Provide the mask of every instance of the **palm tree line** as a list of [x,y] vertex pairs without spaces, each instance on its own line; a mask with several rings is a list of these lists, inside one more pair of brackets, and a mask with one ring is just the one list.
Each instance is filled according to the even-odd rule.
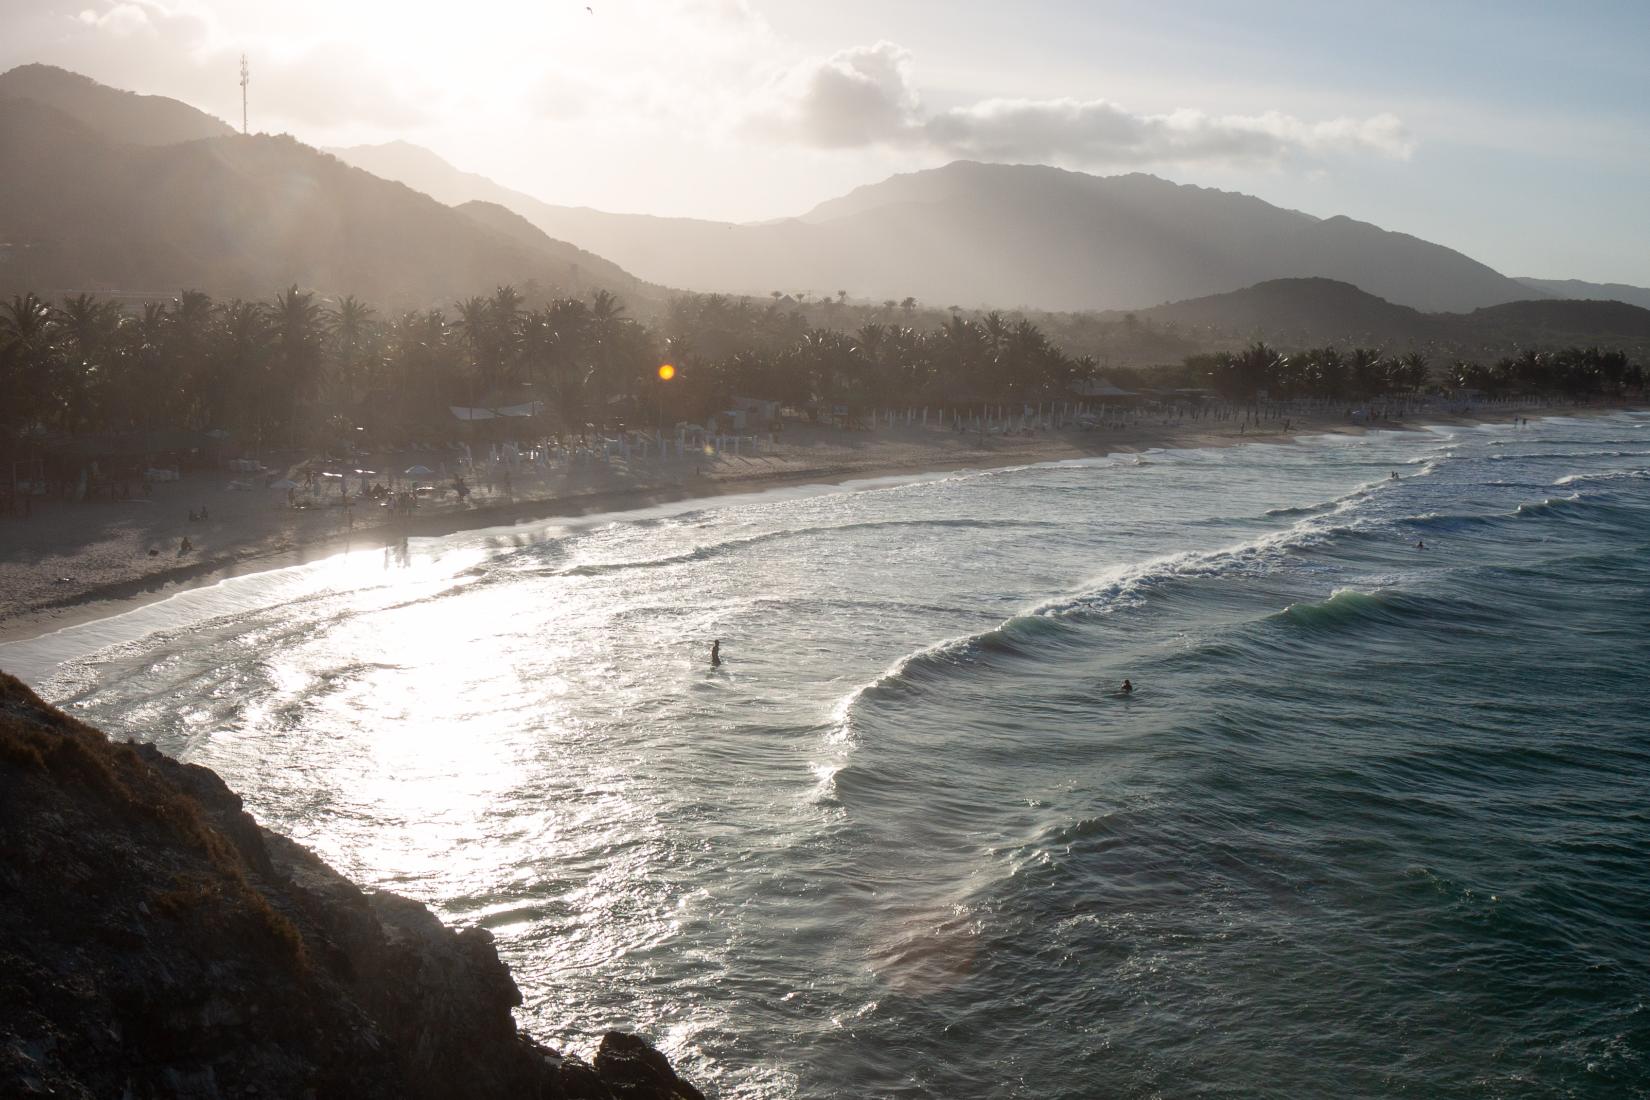
[[1125,369],[1112,372],[1115,378],[1130,383],[1206,390],[1231,402],[1247,402],[1262,392],[1272,399],[1306,398],[1362,401],[1376,396],[1475,391],[1494,397],[1516,394],[1618,398],[1630,391],[1642,391],[1646,371],[1621,351],[1574,347],[1549,350],[1526,349],[1516,357],[1503,357],[1488,365],[1461,359],[1436,364],[1417,350],[1391,356],[1375,348],[1319,346],[1288,354],[1261,341],[1239,351],[1187,356],[1180,365],[1149,371]]
[[[970,318],[957,311],[931,328],[910,325],[916,301],[887,302],[878,316],[851,329],[816,324],[791,295],[761,302],[715,294],[682,294],[652,326],[629,316],[623,303],[606,291],[531,305],[511,285],[440,308],[385,315],[351,295],[331,302],[293,286],[268,302],[216,301],[196,290],[133,310],[80,293],[53,305],[29,293],[0,304],[0,439],[9,441],[103,433],[223,430],[244,446],[323,446],[349,439],[357,429],[386,444],[453,434],[449,406],[486,406],[530,400],[542,402],[550,429],[565,434],[703,418],[742,395],[848,415],[873,408],[1057,401],[1100,373],[1093,357],[1069,355],[1033,321],[992,311]],[[1231,401],[1293,397],[1349,399],[1465,386],[1493,394],[1535,392],[1612,396],[1643,387],[1644,370],[1621,352],[1590,349],[1533,350],[1489,364],[1432,364],[1420,352],[1391,357],[1371,348],[1317,347],[1290,354],[1257,342],[1241,351],[1189,356],[1176,366],[1106,372],[1122,386],[1209,391]],[[667,360],[678,368],[675,381],[660,383],[656,367]],[[858,320],[838,295],[830,309]]]

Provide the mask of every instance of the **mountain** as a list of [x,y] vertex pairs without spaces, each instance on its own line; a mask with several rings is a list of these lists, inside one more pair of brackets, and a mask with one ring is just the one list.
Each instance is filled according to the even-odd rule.
[[1382,299],[1348,283],[1321,278],[1271,280],[1228,293],[1171,303],[1136,312],[1137,317],[1182,333],[1242,340],[1261,339],[1288,348],[1333,344],[1347,346],[1409,346],[1437,338],[1447,326],[1446,316],[1426,313]]
[[1390,352],[1415,349],[1482,360],[1512,354],[1524,348],[1593,344],[1643,354],[1650,349],[1650,310],[1614,301],[1524,300],[1456,313],[1426,313],[1381,299],[1345,282],[1315,278],[1271,280],[1232,292],[1162,305],[1133,313],[1135,320],[1210,347],[1233,346],[1259,338],[1288,350],[1323,345],[1380,347]]
[[[0,292],[151,294],[197,288],[219,296],[266,298],[290,283],[330,294],[352,293],[382,308],[436,306],[510,282],[527,292],[609,290],[636,302],[663,297],[615,265],[516,221],[506,228],[345,164],[289,137],[223,135],[164,145],[131,144],[107,139],[120,114],[87,122],[37,100],[13,96],[0,112],[0,234]],[[137,128],[153,135],[158,123]]]
[[226,123],[177,100],[117,90],[70,71],[48,65],[26,64],[0,74],[0,99],[29,99],[58,110],[107,140],[142,145],[164,145],[228,135],[236,132]]
[[1594,283],[1571,279],[1563,280],[1540,279],[1528,277],[1515,277],[1518,282],[1553,298],[1616,301],[1650,309],[1650,288],[1617,283]]
[[702,290],[765,294],[775,289],[829,296],[842,289],[863,300],[915,297],[930,304],[1030,306],[1054,310],[1136,308],[1230,290],[1273,278],[1319,276],[1350,282],[1389,300],[1427,310],[1460,310],[1530,297],[1528,288],[1451,249],[1344,217],[1323,219],[1277,207],[1250,196],[1176,184],[1144,174],[1104,177],[1040,166],[957,162],[941,168],[900,175],[821,204],[800,217],[755,225],[629,215],[550,205],[454,168],[427,150],[396,144],[335,150],[341,158],[449,201],[480,198],[508,206],[551,235],[591,249],[654,281]]
[[448,205],[457,206],[470,201],[481,201],[503,206],[531,219],[534,215],[528,211],[534,207],[554,208],[526,194],[509,189],[481,175],[460,170],[430,150],[404,141],[393,141],[383,144],[323,149],[345,162],[383,178],[402,182]]

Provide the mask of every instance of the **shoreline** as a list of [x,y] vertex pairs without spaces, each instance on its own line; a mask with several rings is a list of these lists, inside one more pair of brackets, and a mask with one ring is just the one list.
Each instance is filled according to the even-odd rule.
[[964,453],[954,453],[949,438],[923,440],[867,462],[831,461],[627,485],[604,484],[574,492],[486,502],[469,508],[445,508],[336,531],[295,535],[290,542],[270,546],[253,539],[234,540],[222,553],[126,578],[91,584],[35,604],[0,610],[0,644],[30,641],[68,628],[108,618],[232,578],[288,568],[360,550],[379,550],[406,537],[437,538],[462,532],[516,526],[554,519],[632,510],[661,504],[804,486],[826,487],[880,478],[993,469],[1174,448],[1214,448],[1248,444],[1291,444],[1306,436],[1366,434],[1371,431],[1419,431],[1434,427],[1498,423],[1522,417],[1589,416],[1638,408],[1627,405],[1545,406],[1461,416],[1446,415],[1413,422],[1354,424],[1319,419],[1303,421],[1286,433],[1280,429],[1241,433],[1197,427],[1144,426],[1128,433],[1046,433],[1029,439],[989,440]]

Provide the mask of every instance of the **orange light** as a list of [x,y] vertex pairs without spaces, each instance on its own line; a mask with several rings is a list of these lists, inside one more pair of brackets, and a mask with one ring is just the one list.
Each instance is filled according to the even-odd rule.
[[660,380],[664,381],[668,381],[674,378],[676,371],[673,365],[667,363],[660,366],[657,373]]

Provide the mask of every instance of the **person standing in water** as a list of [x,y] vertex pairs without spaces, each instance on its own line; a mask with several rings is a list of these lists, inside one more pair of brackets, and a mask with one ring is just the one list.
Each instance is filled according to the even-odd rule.
[[1132,694],[1133,690],[1132,682],[1126,678],[1122,683],[1120,691],[1121,694],[1126,695]]
[[720,650],[720,639],[715,639],[712,644],[710,655],[710,663],[711,667],[719,667],[721,663],[719,652]]

